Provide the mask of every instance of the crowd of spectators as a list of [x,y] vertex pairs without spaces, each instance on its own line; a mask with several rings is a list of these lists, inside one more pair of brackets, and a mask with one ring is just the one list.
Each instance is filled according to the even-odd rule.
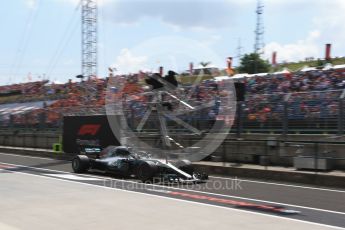
[[[269,120],[281,121],[284,111],[284,106],[288,106],[288,119],[329,118],[338,114],[338,99],[345,88],[345,71],[337,70],[314,70],[314,71],[290,73],[273,74],[245,77],[236,80],[246,84],[246,99],[243,105],[243,114],[248,121],[254,121],[265,122]],[[104,106],[108,97],[107,90],[111,90],[115,100],[121,98],[125,95],[138,94],[143,93],[143,79],[145,75],[139,74],[128,76],[123,75],[115,79],[121,79],[122,92],[118,92],[116,84],[112,83],[110,88],[108,83],[114,79],[113,77],[101,78],[92,78],[79,82],[69,81],[63,84],[55,84],[48,81],[41,81],[19,84],[0,86],[0,104],[15,102],[42,101],[50,101],[49,105],[45,104],[39,109],[12,116],[12,121],[16,124],[29,124],[38,127],[42,118],[50,126],[58,126],[61,122],[63,115],[74,113],[88,113],[89,109],[104,111]],[[219,84],[212,80],[206,80],[194,89],[194,93],[190,94],[190,86],[184,85],[179,93],[180,98],[191,94],[194,105],[201,104],[207,101],[214,101],[215,105],[209,109],[205,109],[196,116],[201,119],[213,119],[219,110],[218,99],[224,92],[219,89]],[[142,97],[138,97],[126,108],[137,110],[141,117],[144,111],[142,107],[145,102]]]
[[244,80],[246,84],[247,92],[249,95],[262,94],[287,93],[298,92],[315,91],[332,90],[344,89],[345,83],[345,72],[330,70],[325,71],[321,70],[317,70],[313,71],[305,72],[287,73],[272,75],[260,76],[256,77],[254,76]]
[[[17,112],[14,114],[7,114],[7,112],[1,112],[0,117],[3,124],[8,124],[11,116],[11,122],[18,126],[22,126],[29,125],[34,127],[39,126],[40,120],[43,119],[48,126],[58,126],[61,122],[63,115],[68,113],[79,112],[85,108],[85,105],[89,106],[93,108],[104,106],[105,91],[104,90],[107,84],[106,79],[92,78],[81,82],[72,82],[71,80],[63,84],[50,83],[49,81],[42,81],[19,84],[16,84],[0,87],[0,104],[21,103],[24,105],[29,104],[29,102],[33,102],[42,101],[43,105],[41,109],[34,108],[31,110],[26,110],[21,113]],[[3,120],[7,118],[7,122]]]
[[268,120],[281,120],[284,112],[284,106],[288,106],[288,118],[291,120],[298,119],[321,118],[331,118],[338,115],[338,100],[345,88],[345,72],[341,70],[313,70],[315,71],[276,74],[278,75],[253,76],[249,78],[245,78],[241,80],[246,86],[247,97],[244,106],[245,115],[248,120],[264,122]]

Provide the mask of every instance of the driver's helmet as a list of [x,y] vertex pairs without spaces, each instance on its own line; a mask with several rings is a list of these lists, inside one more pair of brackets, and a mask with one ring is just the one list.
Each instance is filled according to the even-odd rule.
[[145,158],[149,158],[150,157],[150,153],[149,155],[146,151],[139,151],[138,154],[139,156]]
[[130,151],[128,147],[124,146],[120,146],[115,149],[117,150],[115,150],[117,155],[125,155],[125,156],[130,154]]

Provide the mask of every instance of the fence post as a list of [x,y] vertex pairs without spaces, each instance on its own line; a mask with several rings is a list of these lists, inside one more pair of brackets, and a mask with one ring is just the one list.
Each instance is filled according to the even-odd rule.
[[[267,164],[268,164],[267,160],[268,162],[268,149],[269,147],[267,141],[265,144],[265,153],[264,160],[263,161],[265,162],[260,162],[258,163],[263,163],[264,165],[264,169],[267,170],[268,168]],[[258,160],[261,161],[261,159]]]
[[237,104],[237,125],[236,123],[237,129],[237,138],[240,138],[241,137],[242,129],[242,112],[243,108],[242,106],[243,102],[242,101],[238,101]]
[[28,122],[29,121],[28,114],[24,114],[23,117],[24,115],[24,127],[26,130],[30,128],[30,126]]
[[337,118],[338,122],[338,135],[343,135],[344,131],[344,113],[343,104],[343,100],[341,97],[338,102],[338,120]]
[[288,133],[288,104],[285,100],[283,103],[284,108],[283,121],[283,135],[285,139]]
[[343,100],[345,97],[345,88],[339,98],[338,105],[338,135],[340,135],[344,134],[344,115]]
[[315,171],[317,174],[318,166],[318,151],[319,149],[318,142],[315,142],[314,145],[314,169],[317,171]]
[[46,128],[46,123],[47,117],[45,111],[39,114],[39,124],[38,128],[41,130],[45,128]]
[[9,123],[9,127],[10,129],[14,128],[14,115],[11,114],[10,116]]
[[291,93],[287,94],[284,98],[283,104],[284,108],[283,119],[283,136],[285,140],[288,133],[288,100],[290,99],[291,95]]
[[227,140],[223,141],[222,146],[222,156],[223,160],[222,158],[223,166],[226,166],[226,159],[227,161],[226,156],[226,145],[227,141],[225,141]]

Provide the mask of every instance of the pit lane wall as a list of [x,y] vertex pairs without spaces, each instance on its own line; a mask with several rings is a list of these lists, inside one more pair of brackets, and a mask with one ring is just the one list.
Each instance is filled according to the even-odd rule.
[[[312,162],[319,160],[326,160],[330,170],[336,169],[345,170],[345,141],[340,138],[336,139],[330,136],[322,135],[293,135],[289,136],[271,135],[263,135],[247,134],[249,135],[244,135],[240,138],[236,138],[235,135],[230,135],[225,140],[213,154],[205,159],[209,161],[256,164],[264,166],[272,165],[276,166],[293,167],[294,163],[296,157],[310,158]],[[190,143],[193,143],[193,137],[191,136],[181,138],[180,144],[183,146],[190,146]]]
[[[345,173],[311,172],[290,170],[292,169],[282,170],[281,167],[262,167],[250,165],[244,165],[232,166],[223,162],[209,162],[203,161],[194,163],[195,169],[201,172],[205,172],[211,175],[217,175],[235,178],[243,178],[278,181],[315,185],[322,186],[327,186],[339,188],[345,188],[345,182],[344,184]],[[16,147],[0,146],[0,152],[34,156],[40,157],[44,157],[62,160],[70,160],[73,158],[72,154],[64,153],[56,153],[51,150],[39,149]]]
[[[206,160],[210,161],[243,163],[267,165],[274,165],[292,167],[295,156],[307,156],[313,158],[321,159],[325,158],[330,159],[332,169],[345,169],[345,137],[336,138],[326,135],[293,135],[283,136],[279,135],[251,134],[247,134],[238,139],[233,135],[229,135],[222,145],[209,157]],[[53,132],[31,131],[16,131],[4,130],[0,132],[0,145],[4,146],[25,147],[31,148],[52,149],[53,143],[59,143],[62,139],[62,135],[61,131]],[[188,146],[188,142],[193,140],[191,136],[181,137],[187,143],[181,143]],[[102,145],[112,144],[117,145],[111,137],[107,142]],[[71,154],[76,152],[76,146],[72,147],[67,152]],[[147,141],[157,141],[152,134]],[[74,143],[76,136],[68,140]]]
[[2,130],[0,133],[0,145],[3,146],[24,147],[31,148],[52,149],[53,144],[55,143],[59,143],[61,138],[61,136],[60,131],[53,132],[49,131],[36,131],[30,130],[32,131],[24,130],[20,131],[16,130],[12,130],[8,129],[10,130]]

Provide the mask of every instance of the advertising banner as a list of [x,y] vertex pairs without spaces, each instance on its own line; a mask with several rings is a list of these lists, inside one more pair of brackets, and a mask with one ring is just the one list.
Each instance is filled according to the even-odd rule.
[[115,137],[109,125],[108,120],[106,115],[97,115],[95,116],[65,116],[63,122],[63,148],[64,152],[69,153],[78,153],[85,148],[89,147],[93,148],[97,147],[102,149],[110,145],[120,145],[119,141]]

